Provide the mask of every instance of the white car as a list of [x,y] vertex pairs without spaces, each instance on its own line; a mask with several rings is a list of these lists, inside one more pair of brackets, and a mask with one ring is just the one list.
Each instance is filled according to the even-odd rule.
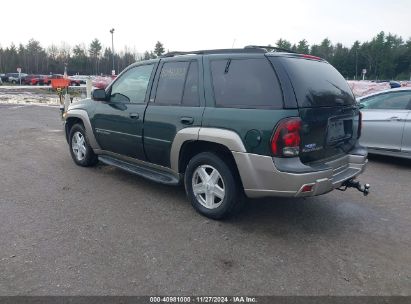
[[360,104],[360,108],[362,113],[362,122],[363,120],[362,134],[360,138],[360,144],[369,148],[368,153],[402,157],[411,159],[411,87],[392,89],[379,92],[364,96],[357,99]]

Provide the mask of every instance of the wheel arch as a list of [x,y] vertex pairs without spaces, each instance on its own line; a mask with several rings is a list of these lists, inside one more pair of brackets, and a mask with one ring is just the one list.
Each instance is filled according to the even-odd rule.
[[182,147],[188,144],[192,145],[194,141],[198,145],[204,146],[204,141],[211,145],[216,144],[229,151],[242,152],[246,152],[243,142],[238,134],[232,130],[213,128],[192,127],[190,128],[184,128],[177,133],[173,141],[170,153],[170,165],[172,170],[179,172]]
[[66,118],[65,123],[65,133],[67,142],[69,142],[69,137],[70,131],[73,126],[78,123],[81,123],[84,127],[84,124],[81,118],[75,116],[71,116],[71,117]]
[[239,135],[235,132],[230,130],[214,128],[187,128],[178,132],[172,146],[170,157],[171,157],[171,169],[176,172],[180,173],[184,173],[186,167],[191,158],[197,154],[203,152],[211,152],[217,154],[225,160],[229,162],[231,166],[235,169],[237,175],[241,181],[241,176],[235,159],[232,152],[247,152]]
[[71,128],[75,123],[80,122],[82,123],[85,129],[87,138],[92,149],[100,149],[100,147],[95,137],[90,121],[87,111],[80,109],[75,109],[67,111],[66,118],[65,117],[66,122],[65,129],[67,141],[68,139],[68,135],[70,131]]

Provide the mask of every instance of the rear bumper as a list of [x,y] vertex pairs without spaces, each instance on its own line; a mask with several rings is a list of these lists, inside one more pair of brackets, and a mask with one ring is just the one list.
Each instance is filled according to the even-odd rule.
[[[357,147],[348,154],[340,158],[328,161],[320,166],[307,166],[301,163],[299,158],[281,159],[272,158],[272,157],[240,152],[232,152],[237,165],[246,195],[251,198],[276,196],[289,197],[301,197],[321,195],[341,186],[344,181],[354,178],[361,174],[364,170],[367,163],[367,151],[362,147]],[[302,191],[305,185],[312,186],[311,191],[307,192]]]

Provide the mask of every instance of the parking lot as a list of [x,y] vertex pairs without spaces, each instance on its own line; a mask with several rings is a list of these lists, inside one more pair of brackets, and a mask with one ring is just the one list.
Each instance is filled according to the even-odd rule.
[[371,193],[367,198],[355,190],[336,191],[320,197],[301,199],[269,199],[249,201],[241,213],[225,221],[212,221],[197,214],[190,205],[183,189],[156,184],[117,169],[101,164],[93,168],[77,167],[71,160],[57,107],[26,105],[0,105],[0,294],[5,295],[147,295],[160,294],[183,295],[411,295],[411,161],[372,156],[367,169],[360,180],[371,184]]

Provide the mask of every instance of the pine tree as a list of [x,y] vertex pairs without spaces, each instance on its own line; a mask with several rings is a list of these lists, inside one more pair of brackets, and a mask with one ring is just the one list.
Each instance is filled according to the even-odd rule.
[[159,41],[158,40],[155,46],[154,53],[157,57],[160,57],[165,51],[163,44]]
[[95,63],[95,74],[97,75],[99,71],[98,66],[98,62],[101,52],[102,48],[101,44],[97,38],[91,42],[89,49],[89,52],[90,56],[94,59]]

